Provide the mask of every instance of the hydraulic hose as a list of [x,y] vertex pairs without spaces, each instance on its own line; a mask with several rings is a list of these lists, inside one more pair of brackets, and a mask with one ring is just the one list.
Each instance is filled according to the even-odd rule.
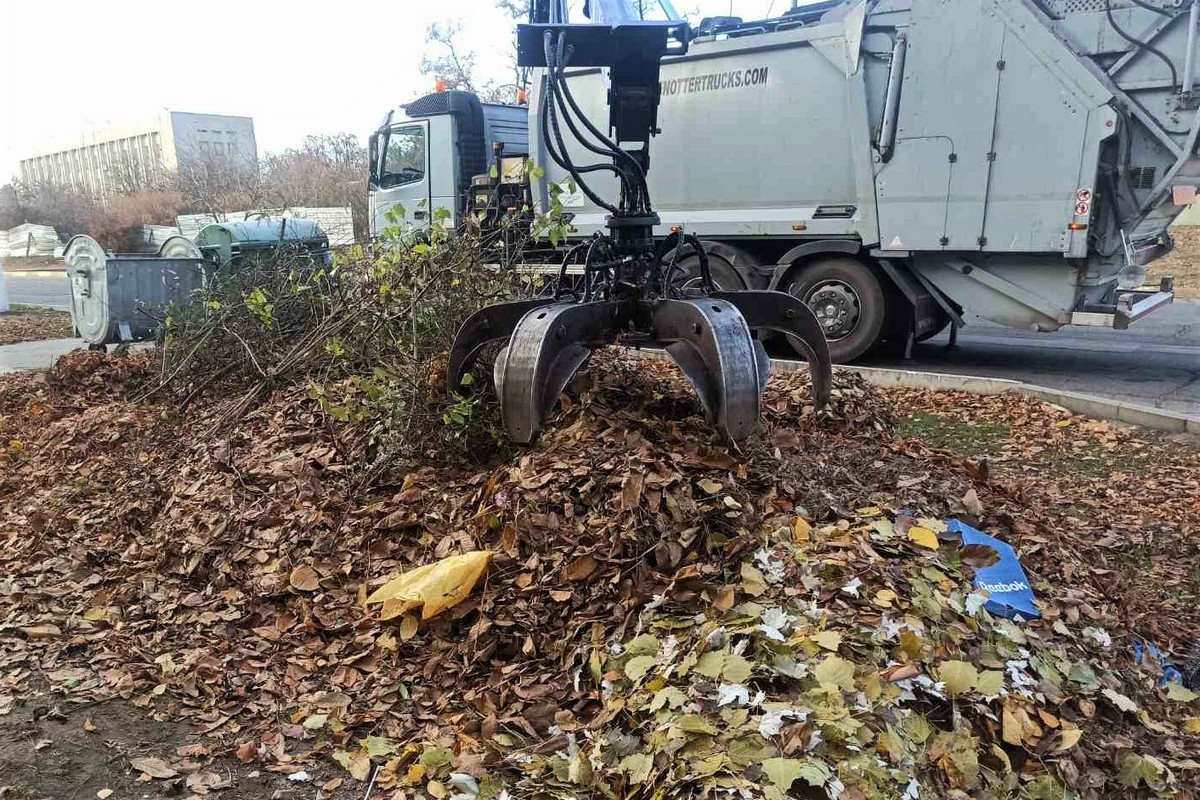
[[[1166,63],[1171,73],[1171,85],[1174,87],[1179,85],[1178,71],[1172,61],[1160,50],[1151,45],[1136,38],[1124,30],[1116,21],[1112,12],[1111,0],[1105,0],[1105,10],[1107,19],[1111,27],[1124,39],[1140,49],[1153,54]],[[1139,6],[1160,12],[1170,16],[1176,16],[1164,11],[1145,4],[1136,0],[1132,0]]]
[[[609,170],[621,175],[614,165],[596,165],[577,168],[571,160],[559,127],[555,108],[551,100],[555,70],[550,44],[550,35],[547,31],[544,44],[548,66],[544,89],[539,103],[543,129],[550,132],[551,136],[546,137],[547,151],[553,160],[570,174],[580,190],[596,205],[614,214],[619,213],[616,207],[600,198],[582,178],[582,173]],[[557,144],[558,151],[554,150]]]
[[[556,118],[560,112],[573,137],[586,149],[598,155],[612,157],[612,153],[588,141],[576,125],[566,104],[563,99],[562,86],[564,82],[562,75],[563,67],[554,67],[549,57],[551,51],[547,48],[546,53],[550,79],[548,84],[557,104]],[[620,176],[622,184],[622,202],[631,192],[630,177],[614,164],[612,168]],[[560,37],[558,50],[554,64],[563,64],[562,44],[565,38]]]
[[[568,172],[580,190],[596,205],[607,210],[611,213],[617,213],[617,208],[599,197],[582,178],[581,173],[609,169],[617,173],[616,168],[609,165],[600,165],[578,168],[571,162],[566,151],[566,146],[558,126],[555,111],[550,100],[549,76],[547,76],[547,84],[539,103],[543,130],[552,134],[545,138],[548,153],[553,161]],[[555,151],[555,143],[562,152]]]
[[[566,100],[572,110],[581,120],[590,133],[608,148],[607,156],[624,159],[635,170],[639,186],[645,203],[644,207],[647,212],[651,210],[649,202],[649,195],[645,172],[640,162],[630,154],[621,148],[617,143],[601,132],[598,128],[582,111],[573,96],[568,83],[565,79],[565,75],[560,75],[561,94]],[[560,37],[560,47],[566,38]],[[565,61],[560,68],[565,73]]]

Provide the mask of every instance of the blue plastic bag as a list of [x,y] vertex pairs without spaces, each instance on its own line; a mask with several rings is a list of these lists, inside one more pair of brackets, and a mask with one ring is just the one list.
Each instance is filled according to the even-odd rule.
[[978,544],[989,547],[998,553],[1000,559],[993,565],[976,569],[974,583],[976,589],[987,590],[989,597],[984,607],[991,614],[1011,619],[1019,616],[1026,619],[1040,618],[1042,613],[1035,607],[1034,598],[1027,576],[1013,548],[1006,543],[975,529],[956,519],[947,521],[947,532],[960,536],[964,545]]

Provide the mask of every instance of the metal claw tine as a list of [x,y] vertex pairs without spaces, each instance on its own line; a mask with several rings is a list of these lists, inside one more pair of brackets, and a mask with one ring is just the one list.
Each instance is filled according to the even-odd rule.
[[533,441],[543,428],[544,420],[568,381],[589,356],[594,345],[609,340],[613,332],[627,319],[631,311],[627,302],[594,302],[590,303],[556,303],[530,310],[517,323],[506,351],[496,367],[502,415],[506,431],[513,442],[528,444]]
[[716,292],[710,297],[722,299],[736,306],[750,328],[770,330],[786,334],[792,344],[803,352],[809,365],[813,388],[812,395],[815,407],[822,408],[828,403],[832,388],[832,364],[827,341],[820,323],[809,307],[792,295],[776,291],[746,290],[729,292]]
[[655,304],[653,316],[654,335],[680,367],[696,391],[710,419],[729,440],[739,442],[749,437],[757,422],[760,398],[767,376],[750,330],[737,308],[723,299],[702,298],[694,300],[662,300]]
[[517,324],[528,311],[555,302],[548,298],[535,298],[491,305],[478,310],[467,319],[457,332],[451,348],[447,368],[448,387],[453,391],[461,393],[463,376],[473,368],[475,361],[484,347],[493,342],[508,340]]

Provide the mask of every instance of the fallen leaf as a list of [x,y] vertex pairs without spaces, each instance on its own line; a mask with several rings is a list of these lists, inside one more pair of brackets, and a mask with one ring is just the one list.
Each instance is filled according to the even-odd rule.
[[570,581],[584,581],[597,570],[597,561],[592,555],[588,554],[576,559],[566,566],[563,572],[564,578]]
[[830,655],[819,664],[813,671],[814,676],[822,687],[831,687],[838,688],[844,691],[854,691],[854,664],[836,655]]
[[938,549],[939,545],[936,533],[928,528],[919,526],[914,526],[908,529],[907,535],[909,539],[917,545],[921,547],[933,550]]
[[239,745],[235,752],[236,757],[243,763],[251,763],[258,757],[258,748],[256,744],[250,740]]
[[978,677],[978,673],[975,667],[967,662],[955,660],[949,660],[941,663],[937,669],[937,676],[939,680],[945,683],[947,690],[951,696],[960,696],[969,692],[975,688]]
[[20,632],[31,639],[40,639],[57,637],[61,635],[62,631],[58,626],[51,624],[42,624],[33,626],[23,627],[19,628]]
[[1185,687],[1181,683],[1175,682],[1169,682],[1166,688],[1166,698],[1172,701],[1186,703],[1197,700],[1200,696],[1195,692]]
[[411,570],[393,579],[366,598],[366,604],[382,603],[381,620],[391,619],[423,606],[422,619],[429,619],[456,605],[465,599],[485,571],[492,555],[492,551],[475,551],[442,559],[437,562]]
[[812,528],[809,522],[804,518],[800,516],[796,516],[793,522],[792,531],[792,539],[794,543],[801,544],[811,541]]
[[657,662],[656,656],[644,655],[642,656],[636,656],[628,661],[625,667],[625,674],[635,683],[640,681]]
[[1132,700],[1126,696],[1111,689],[1107,688],[1102,690],[1102,694],[1120,710],[1130,712],[1136,712],[1138,708],[1137,704]]
[[308,592],[315,591],[319,586],[319,577],[315,570],[310,566],[306,565],[299,565],[292,570],[289,577],[289,583],[295,590]]
[[114,790],[108,788],[104,788],[97,791],[96,797],[100,800],[105,800],[114,794]]
[[1057,752],[1062,752],[1068,750],[1077,745],[1081,738],[1083,733],[1082,729],[1075,727],[1068,728],[1064,727],[1059,733],[1058,741],[1054,749]]
[[720,483],[707,478],[697,481],[697,484],[702,491],[709,495],[713,495],[720,491],[724,485]]
[[93,722],[91,717],[87,717],[83,723],[82,727],[85,732],[96,732],[97,728]]
[[177,776],[179,772],[169,765],[165,760],[155,757],[140,757],[131,759],[130,764],[133,769],[150,776],[153,778],[166,779]]

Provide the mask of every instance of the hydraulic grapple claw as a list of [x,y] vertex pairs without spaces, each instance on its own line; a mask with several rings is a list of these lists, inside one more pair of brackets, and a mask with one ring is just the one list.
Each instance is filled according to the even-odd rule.
[[815,407],[822,408],[828,403],[832,387],[832,363],[827,341],[822,327],[810,308],[792,295],[776,291],[747,290],[731,292],[715,292],[709,297],[722,299],[737,307],[749,328],[770,330],[785,334],[793,344],[803,352],[809,365],[813,388],[812,395]]
[[512,441],[524,444],[532,442],[542,430],[545,418],[570,379],[590,355],[594,347],[611,340],[613,333],[629,319],[633,307],[626,301],[601,301],[585,303],[561,302],[531,309],[517,323],[508,346],[496,363],[495,377],[501,404],[502,417],[507,434]]
[[451,348],[447,368],[448,387],[453,391],[461,393],[463,377],[472,369],[476,360],[484,348],[491,343],[509,340],[517,324],[528,311],[553,303],[553,298],[534,298],[490,305],[475,312],[466,320],[457,333]]
[[693,300],[661,300],[655,304],[653,314],[653,335],[682,370],[697,393],[710,421],[730,440],[740,442],[750,436],[757,422],[760,399],[769,373],[769,362],[761,344],[754,339],[746,322],[735,306],[724,298],[707,297]]

